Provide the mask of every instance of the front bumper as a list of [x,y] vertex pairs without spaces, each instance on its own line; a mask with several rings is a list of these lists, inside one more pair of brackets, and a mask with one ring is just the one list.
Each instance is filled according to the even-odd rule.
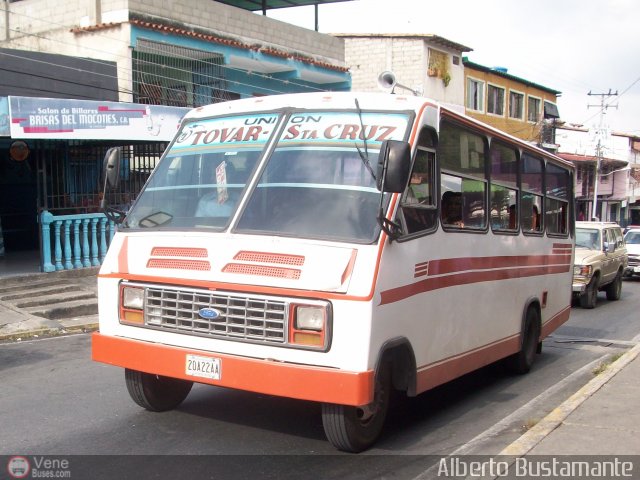
[[584,293],[587,287],[587,283],[586,283],[582,281],[578,282],[574,281],[572,285],[572,292],[581,294]]
[[626,267],[625,271],[625,275],[629,275],[627,276],[634,275],[640,275],[640,265],[630,265]]
[[[279,362],[272,360],[248,358],[179,347],[107,335],[96,332],[92,334],[92,360],[153,374],[253,392],[312,401],[357,406],[367,405],[373,401],[374,371],[354,372],[322,367]],[[186,375],[185,368],[187,355],[209,356],[219,359],[221,366],[221,378],[216,380]]]

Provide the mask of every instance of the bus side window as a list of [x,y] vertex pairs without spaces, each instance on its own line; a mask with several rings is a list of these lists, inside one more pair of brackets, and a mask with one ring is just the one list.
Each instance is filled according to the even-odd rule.
[[424,149],[418,148],[414,162],[408,186],[403,194],[401,201],[401,207],[403,219],[407,233],[409,234],[431,229],[436,226],[436,207],[434,199],[434,172],[435,152]]

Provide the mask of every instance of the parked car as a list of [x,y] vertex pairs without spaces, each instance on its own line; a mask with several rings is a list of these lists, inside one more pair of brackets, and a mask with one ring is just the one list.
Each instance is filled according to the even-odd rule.
[[629,229],[624,237],[625,242],[628,254],[628,264],[625,270],[625,276],[628,277],[636,276],[640,275],[640,227]]
[[640,225],[628,225],[624,228],[623,232],[624,236],[630,230],[640,230]]
[[628,259],[625,243],[620,226],[615,223],[603,222],[576,222],[576,245],[574,263],[574,271],[572,291],[574,296],[578,298],[581,306],[585,308],[595,308],[597,301],[597,295],[600,290],[606,291],[607,300],[617,300],[621,297],[622,278],[627,267]]

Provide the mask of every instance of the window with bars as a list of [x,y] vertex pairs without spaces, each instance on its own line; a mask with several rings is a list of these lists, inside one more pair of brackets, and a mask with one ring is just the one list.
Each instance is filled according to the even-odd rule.
[[[48,153],[41,158],[39,168],[43,173],[38,177],[39,201],[38,208],[49,210],[56,214],[74,214],[99,212],[103,185],[102,169],[104,156],[108,148],[113,145],[100,142],[69,141],[71,142],[47,142],[43,148]],[[108,193],[108,204],[127,209],[136,198],[167,145],[167,142],[156,142],[127,145],[122,147],[121,179],[117,190]]]
[[139,103],[187,107],[193,107],[227,100],[240,98],[240,95],[229,90],[229,83],[226,78],[222,54],[155,42],[143,39],[139,39],[133,52],[134,88],[134,101]]

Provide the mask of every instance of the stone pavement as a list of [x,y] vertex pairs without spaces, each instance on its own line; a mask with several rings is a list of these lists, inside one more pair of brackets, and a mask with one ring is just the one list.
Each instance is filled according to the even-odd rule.
[[[640,358],[640,343],[619,357],[609,364],[587,384],[500,453],[501,456],[534,458],[538,455],[640,455]],[[4,277],[0,277],[0,341],[5,341],[76,332],[87,332],[97,329],[97,267],[85,269]],[[640,476],[640,459],[635,472]]]
[[47,336],[82,331],[89,331],[97,329],[97,266],[83,269],[43,273],[32,273],[4,276],[0,276],[0,341],[37,336]]

